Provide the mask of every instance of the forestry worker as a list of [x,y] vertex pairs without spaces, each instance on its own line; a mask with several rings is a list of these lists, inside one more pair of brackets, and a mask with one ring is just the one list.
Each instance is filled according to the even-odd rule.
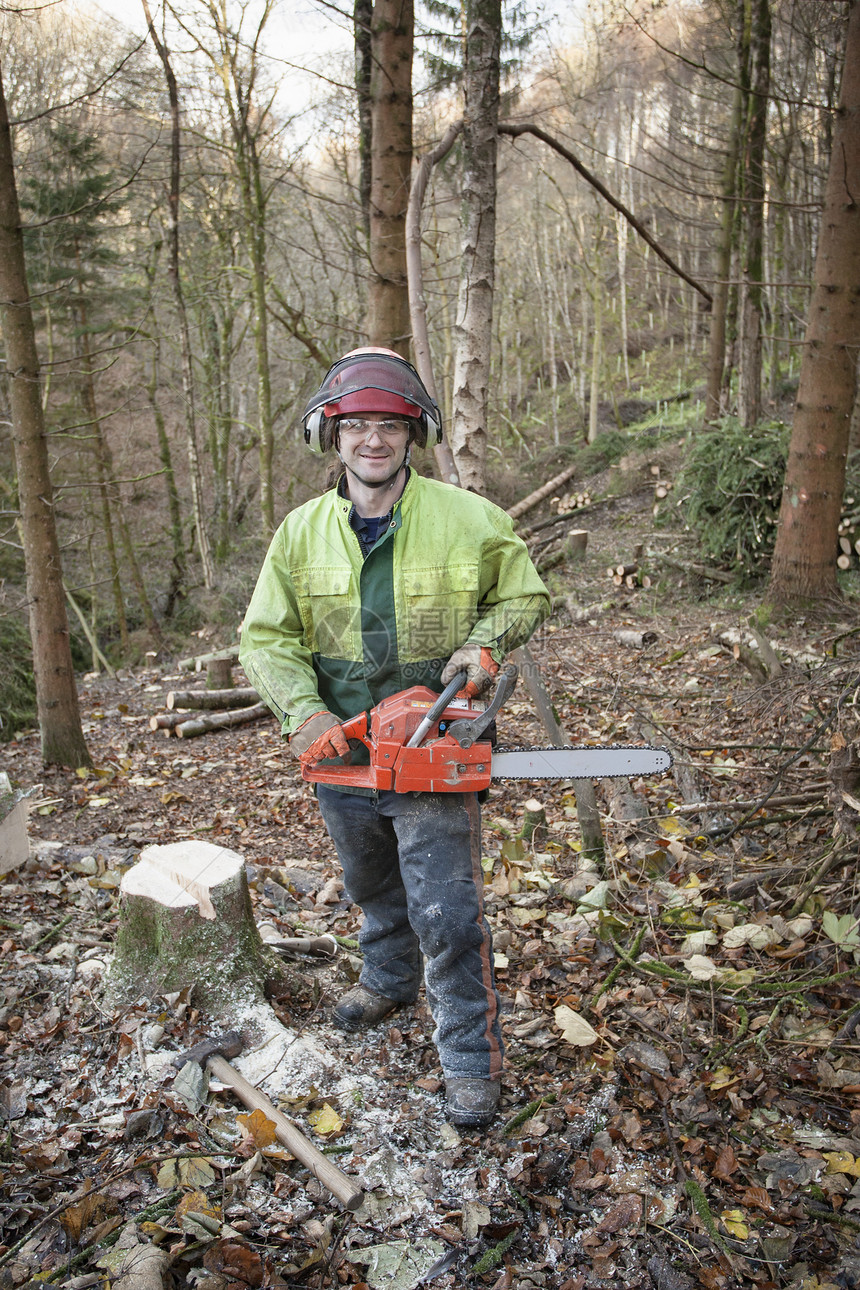
[[[340,723],[413,684],[440,690],[464,669],[471,696],[488,688],[506,654],[527,641],[549,611],[549,596],[507,515],[483,497],[419,475],[409,464],[413,445],[425,447],[429,429],[441,441],[441,414],[412,366],[389,349],[368,348],[349,352],[332,366],[302,415],[306,442],[318,451],[334,450],[342,469],[334,487],[288,514],[271,543],[244,622],[240,658],[248,677],[281,722],[292,753],[302,764],[351,754]],[[331,1019],[347,1031],[375,1025],[398,1006],[415,1001],[423,976],[445,1083],[448,1119],[457,1126],[484,1127],[497,1112],[503,1052],[490,932],[483,911],[479,804],[474,793],[401,793],[317,785],[323,820],[342,863],[346,891],[364,914],[360,936],[363,964],[359,983],[341,997]]]

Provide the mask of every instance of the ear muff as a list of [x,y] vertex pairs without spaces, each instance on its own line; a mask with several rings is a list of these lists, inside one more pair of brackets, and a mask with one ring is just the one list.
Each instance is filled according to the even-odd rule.
[[326,450],[323,441],[323,425],[325,418],[323,408],[318,408],[307,416],[304,421],[304,441],[314,453],[322,453]]

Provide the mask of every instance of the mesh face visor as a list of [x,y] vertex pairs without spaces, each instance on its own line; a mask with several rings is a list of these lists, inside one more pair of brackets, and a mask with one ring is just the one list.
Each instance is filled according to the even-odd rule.
[[[327,417],[336,416],[343,412],[401,411],[396,402],[401,399],[409,406],[402,409],[401,415],[417,417],[422,411],[438,433],[441,429],[441,417],[437,406],[427,392],[414,369],[406,361],[393,356],[380,355],[346,356],[334,365],[327,374],[320,389],[311,397],[302,415],[303,420],[321,408]],[[369,390],[383,391],[394,398],[394,407],[391,399],[384,400],[386,407],[377,408],[371,395],[365,400],[357,396]],[[348,401],[348,408],[340,408],[341,401]]]

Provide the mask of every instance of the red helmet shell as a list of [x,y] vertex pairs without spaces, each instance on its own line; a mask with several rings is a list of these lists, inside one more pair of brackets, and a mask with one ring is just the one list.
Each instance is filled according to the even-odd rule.
[[407,401],[402,395],[386,390],[370,387],[346,395],[324,405],[324,412],[327,417],[344,416],[353,414],[372,413],[382,413],[394,415],[399,417],[416,418],[420,417],[421,409],[415,404]]

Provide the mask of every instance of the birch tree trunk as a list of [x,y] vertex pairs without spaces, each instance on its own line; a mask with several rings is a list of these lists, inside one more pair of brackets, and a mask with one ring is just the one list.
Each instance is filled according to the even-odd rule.
[[197,442],[193,376],[191,360],[191,342],[180,274],[179,255],[179,203],[180,195],[181,127],[178,88],[167,48],[156,32],[147,0],[141,0],[149,32],[163,67],[168,91],[171,119],[171,154],[168,199],[168,267],[179,323],[183,394],[185,412],[187,452],[195,529],[205,586],[210,589],[214,584],[214,572],[208,534],[203,511],[202,485]]
[[168,620],[172,617],[177,600],[184,596],[187,580],[187,571],[183,535],[183,523],[178,489],[173,465],[171,447],[164,416],[157,397],[159,387],[161,347],[159,324],[156,314],[153,288],[155,265],[154,260],[147,265],[146,272],[150,314],[152,321],[152,349],[149,369],[145,382],[146,395],[154,418],[168,510],[170,518],[170,533],[172,552],[172,567],[164,614]]
[[776,543],[767,598],[776,604],[822,602],[839,596],[835,562],[851,417],[857,386],[857,358],[860,345],[860,2],[854,0],[849,13],[840,103],[836,116],[799,384]]
[[452,447],[462,487],[483,492],[486,454],[486,428],[491,350],[495,257],[497,137],[498,126],[501,29],[501,0],[467,0],[464,84],[463,177],[462,227],[463,233],[461,277],[455,326],[455,356],[452,401]]
[[11,414],[13,447],[18,483],[35,679],[43,761],[75,767],[92,764],[83,736],[67,618],[40,387],[40,373],[26,269],[10,130],[3,85],[0,77],[0,309]]

